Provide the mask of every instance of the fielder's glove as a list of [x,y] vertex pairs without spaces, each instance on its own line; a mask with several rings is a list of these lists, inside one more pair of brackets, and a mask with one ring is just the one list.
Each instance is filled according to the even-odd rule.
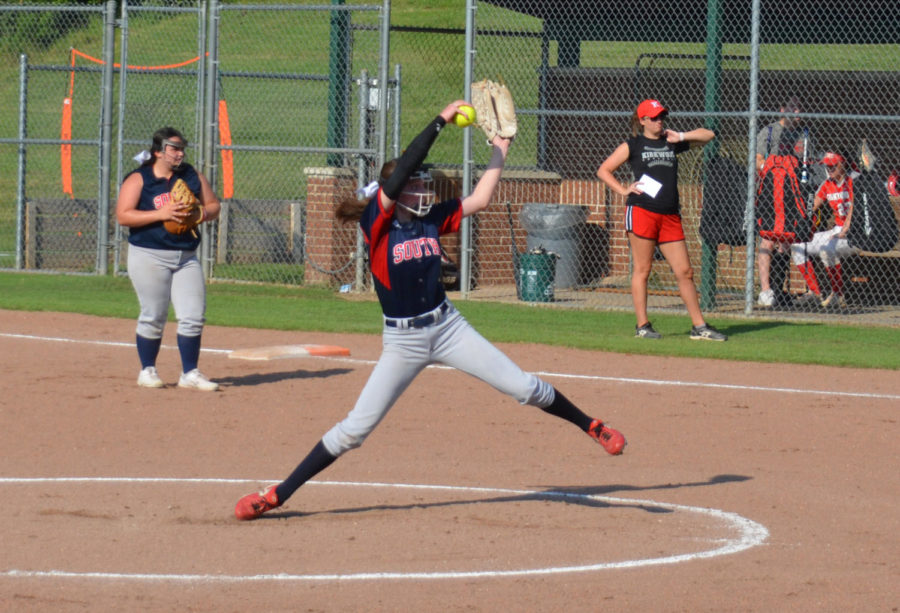
[[496,135],[512,140],[517,132],[517,120],[515,108],[511,93],[505,84],[487,79],[471,84],[472,104],[476,111],[477,125],[486,133],[488,145]]
[[189,188],[184,180],[180,178],[175,181],[169,196],[174,202],[179,203],[188,207],[188,215],[180,222],[173,220],[165,220],[164,225],[165,229],[170,233],[179,235],[188,232],[192,233],[196,237],[195,227],[203,220],[203,210],[197,197]]

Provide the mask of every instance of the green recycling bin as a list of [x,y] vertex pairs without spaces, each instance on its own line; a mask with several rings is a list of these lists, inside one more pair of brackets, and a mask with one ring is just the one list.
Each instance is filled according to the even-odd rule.
[[518,280],[519,299],[528,302],[552,302],[554,298],[554,284],[555,270],[557,255],[544,251],[535,251],[519,255]]

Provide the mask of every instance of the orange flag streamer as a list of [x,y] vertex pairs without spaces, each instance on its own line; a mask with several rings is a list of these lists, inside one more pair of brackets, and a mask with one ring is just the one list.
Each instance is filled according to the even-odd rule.
[[[62,189],[63,193],[68,194],[70,198],[74,199],[74,193],[72,179],[72,148],[70,144],[61,144],[61,175]],[[61,140],[71,140],[72,136],[72,101],[74,90],[74,69],[70,72],[70,79],[68,96],[64,99],[63,103],[61,127]],[[70,57],[70,65],[74,68],[75,64],[75,50],[71,48]]]
[[[91,56],[72,48],[70,52],[70,64],[73,69],[70,73],[70,79],[68,96],[63,101],[61,128],[61,140],[72,140],[72,115],[74,95],[74,69],[76,61],[76,56],[101,65],[106,63],[102,60]],[[68,144],[61,144],[61,171],[63,192],[74,199],[74,195],[72,175],[72,146]],[[157,70],[179,68],[199,61],[201,57],[198,56],[178,63],[159,66],[150,66],[128,65],[127,69],[146,70]],[[113,63],[114,67],[119,68],[120,63]],[[228,136],[230,145],[230,130]],[[229,163],[231,152],[229,151]]]
[[[229,149],[222,149],[221,152],[223,176],[223,198],[228,199],[233,198],[234,190],[233,159],[233,151]],[[230,126],[226,101],[223,99],[218,102],[219,117],[220,144],[229,146],[232,144]]]
[[[68,194],[70,198],[74,199],[74,193],[72,179],[72,148],[70,144],[61,144],[61,161],[62,189],[63,193]],[[72,136],[72,99],[68,97],[63,100],[61,135],[61,140],[71,140]]]

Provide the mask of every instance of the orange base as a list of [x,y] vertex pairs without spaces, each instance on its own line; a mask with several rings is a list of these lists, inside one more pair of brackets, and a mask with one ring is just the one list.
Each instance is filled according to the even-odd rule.
[[350,356],[350,350],[341,346],[313,344],[304,344],[302,345],[281,345],[265,347],[248,348],[235,350],[228,354],[228,358],[251,360],[265,360],[307,357],[323,357]]

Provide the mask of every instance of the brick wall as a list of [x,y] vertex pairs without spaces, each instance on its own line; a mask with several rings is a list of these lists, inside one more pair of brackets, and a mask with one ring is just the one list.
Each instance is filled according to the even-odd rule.
[[340,224],[334,217],[334,210],[341,199],[351,194],[356,188],[356,174],[348,169],[328,167],[304,168],[307,179],[307,191],[306,250],[307,264],[305,272],[306,283],[338,285],[351,282],[355,275],[355,266],[349,266],[336,276],[329,273],[344,268],[355,249],[357,232],[357,224]]
[[[506,202],[510,202],[514,223],[516,250],[522,253],[526,248],[526,234],[517,221],[524,202],[560,202],[562,180],[554,173],[509,171],[505,173],[490,208],[476,217],[473,224],[473,236],[476,246],[473,261],[473,276],[476,283],[486,285],[513,283],[511,248],[512,240]],[[306,278],[309,283],[324,283],[335,285],[351,282],[356,274],[353,266],[334,275],[327,271],[338,269],[347,262],[348,254],[354,250],[356,241],[356,224],[344,226],[334,220],[334,209],[341,199],[352,193],[356,186],[355,173],[347,169],[323,167],[305,169],[308,183],[307,196],[307,239],[306,254],[313,266],[307,266]],[[439,200],[454,197],[461,193],[461,173],[457,171],[444,171],[432,169]],[[602,197],[603,191],[587,182],[574,182],[584,184],[566,189],[570,203],[575,205],[578,198],[587,199]],[[442,238],[442,243],[450,258],[459,263],[459,238],[457,234]],[[601,203],[595,202],[592,207],[592,217],[605,224],[606,215]]]
[[[472,274],[476,286],[513,284],[512,239],[506,202],[510,203],[516,252],[523,253],[527,247],[527,234],[518,220],[523,204],[533,202],[569,204],[587,206],[589,214],[581,239],[581,283],[592,283],[608,277],[627,278],[630,273],[629,249],[624,230],[624,198],[608,192],[599,180],[565,179],[550,171],[505,171],[490,208],[475,217],[473,225],[474,252]],[[307,168],[308,188],[307,215],[307,257],[313,265],[306,268],[307,282],[337,285],[353,282],[356,268],[350,265],[336,275],[330,272],[345,267],[356,243],[356,224],[342,226],[334,220],[333,212],[340,199],[352,193],[356,185],[355,172],[346,169],[324,168]],[[702,248],[698,231],[702,194],[698,185],[683,185],[680,189],[687,243],[698,286],[700,282]],[[743,290],[745,271],[745,248],[720,245],[717,250],[717,286]],[[432,170],[439,199],[451,198],[461,192],[461,172],[449,170]],[[654,272],[661,285],[674,287],[674,277],[665,261],[654,264]],[[459,236],[443,237],[442,242],[451,259],[459,263]],[[792,270],[792,287],[798,291],[805,285],[797,272]]]

